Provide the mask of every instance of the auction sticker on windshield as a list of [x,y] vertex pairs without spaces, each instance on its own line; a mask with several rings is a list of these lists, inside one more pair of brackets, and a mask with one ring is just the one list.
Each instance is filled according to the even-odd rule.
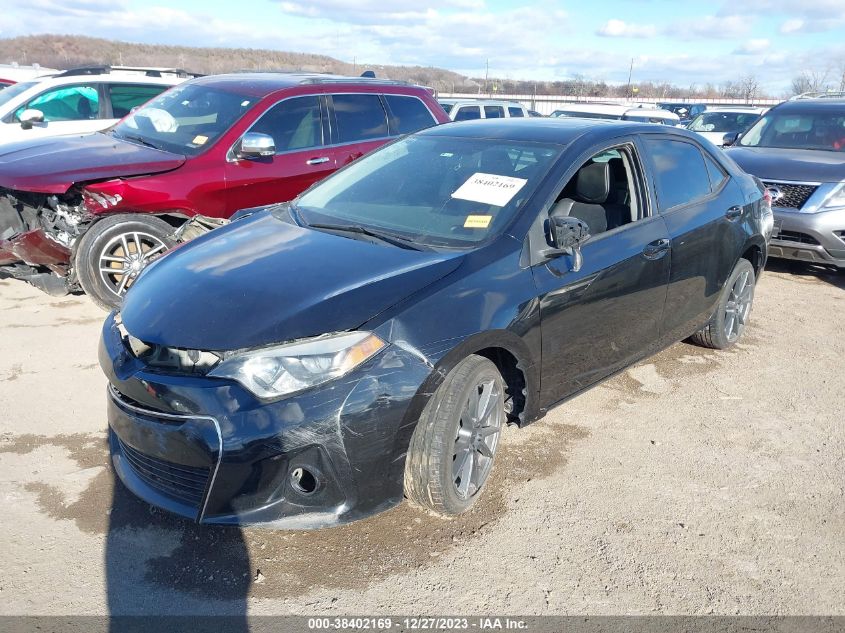
[[528,180],[492,174],[478,172],[473,175],[450,196],[454,198],[502,207],[508,204],[513,197],[522,189]]

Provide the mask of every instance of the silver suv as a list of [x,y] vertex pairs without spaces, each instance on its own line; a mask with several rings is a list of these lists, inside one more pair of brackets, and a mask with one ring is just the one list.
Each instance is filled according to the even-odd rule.
[[747,172],[760,178],[767,188],[775,214],[775,224],[769,251],[769,256],[806,261],[845,269],[845,98],[801,98],[780,104],[767,112],[725,152]]

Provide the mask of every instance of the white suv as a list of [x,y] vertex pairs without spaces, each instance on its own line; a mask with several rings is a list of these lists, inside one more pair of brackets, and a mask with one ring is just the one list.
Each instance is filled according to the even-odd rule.
[[170,87],[196,75],[174,69],[118,67],[99,66],[74,69],[14,84],[0,91],[0,144],[23,141],[40,137],[91,133],[108,128],[136,107],[143,104]]
[[475,119],[529,117],[528,111],[520,102],[506,101],[498,101],[486,99],[451,99],[445,98],[437,100],[453,121],[471,120]]

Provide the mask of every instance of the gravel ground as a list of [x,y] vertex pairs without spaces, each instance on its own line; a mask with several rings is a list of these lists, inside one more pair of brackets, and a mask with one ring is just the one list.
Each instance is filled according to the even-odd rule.
[[507,429],[495,473],[477,510],[456,520],[442,520],[406,505],[353,525],[315,532],[199,528],[140,503],[112,481],[105,445],[105,380],[95,360],[102,313],[83,297],[50,298],[19,282],[0,281],[0,489],[3,495],[0,590],[0,614],[438,614],[845,614],[845,362],[845,277],[778,262],[761,278],[751,324],[741,344],[729,352],[715,352],[680,343],[560,407],[526,430]]

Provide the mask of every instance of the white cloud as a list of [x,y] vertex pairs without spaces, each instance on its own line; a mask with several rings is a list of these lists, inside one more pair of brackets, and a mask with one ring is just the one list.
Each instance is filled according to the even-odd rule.
[[674,22],[665,30],[665,34],[683,39],[694,39],[698,38],[709,39],[730,39],[744,36],[749,32],[753,24],[753,20],[743,15],[707,15],[699,18]]
[[648,24],[631,24],[618,19],[610,19],[596,31],[597,35],[605,37],[620,37],[643,38],[652,37],[657,34],[657,30],[656,26]]
[[789,19],[784,22],[779,29],[781,33],[786,34],[798,32],[802,30],[804,26],[805,22],[801,19],[796,18],[794,19]]
[[735,54],[746,55],[752,55],[761,53],[767,50],[770,46],[770,41],[767,39],[751,39],[746,41],[733,51]]

